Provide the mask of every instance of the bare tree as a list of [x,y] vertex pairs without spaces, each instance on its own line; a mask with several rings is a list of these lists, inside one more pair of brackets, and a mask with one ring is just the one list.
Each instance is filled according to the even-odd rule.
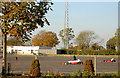
[[94,39],[96,39],[97,35],[92,31],[82,31],[82,33],[81,31],[76,39],[76,44],[77,44],[82,47],[82,49],[86,47],[87,48],[89,48],[91,44],[92,44]]
[[[59,36],[61,37],[62,41],[64,44],[64,48],[67,48],[67,45],[66,45],[68,42],[68,47],[70,45],[69,42],[71,40],[75,37],[74,32],[72,29],[73,28],[68,28],[64,29],[59,32]],[[66,37],[67,35],[67,39]]]

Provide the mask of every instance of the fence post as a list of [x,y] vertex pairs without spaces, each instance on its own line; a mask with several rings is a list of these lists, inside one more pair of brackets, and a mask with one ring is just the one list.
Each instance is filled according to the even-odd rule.
[[96,75],[96,58],[97,56],[95,54],[94,59],[94,65],[95,77]]

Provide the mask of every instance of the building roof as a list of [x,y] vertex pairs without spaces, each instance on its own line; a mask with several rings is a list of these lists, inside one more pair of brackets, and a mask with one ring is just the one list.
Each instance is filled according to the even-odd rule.
[[39,47],[39,49],[52,49],[52,47]]

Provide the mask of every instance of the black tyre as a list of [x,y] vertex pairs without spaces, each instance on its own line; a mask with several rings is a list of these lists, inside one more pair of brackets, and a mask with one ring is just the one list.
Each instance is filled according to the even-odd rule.
[[105,62],[105,60],[102,61]]
[[116,60],[113,60],[113,62],[116,62]]

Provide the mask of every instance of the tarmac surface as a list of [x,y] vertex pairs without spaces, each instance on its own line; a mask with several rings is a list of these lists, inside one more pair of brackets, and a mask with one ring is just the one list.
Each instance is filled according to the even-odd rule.
[[[81,60],[83,61],[83,65],[79,64],[75,65],[62,65],[62,63],[64,63],[70,60],[73,60],[73,56],[48,56],[40,55],[42,56],[38,56],[38,57],[40,64],[40,71],[43,73],[47,73],[48,71],[56,73],[71,73],[79,69],[82,71],[84,70],[84,66],[86,58],[87,59],[92,59],[93,63],[94,66],[94,57],[86,56],[76,56],[76,58]],[[24,72],[25,73],[29,73],[30,68],[32,60],[33,59],[36,57],[33,55],[8,55],[7,58],[7,68],[8,66],[8,62],[10,65],[10,73],[20,73]],[[119,58],[118,57],[114,57],[116,61],[117,62],[111,62],[113,63],[108,62],[108,63],[103,62],[103,60],[113,58],[111,57],[101,57],[103,56],[95,58],[97,59],[96,64],[97,73],[107,72],[110,73],[115,73],[117,72],[119,67],[120,67],[119,60],[118,60]],[[18,58],[16,61],[16,57]]]

